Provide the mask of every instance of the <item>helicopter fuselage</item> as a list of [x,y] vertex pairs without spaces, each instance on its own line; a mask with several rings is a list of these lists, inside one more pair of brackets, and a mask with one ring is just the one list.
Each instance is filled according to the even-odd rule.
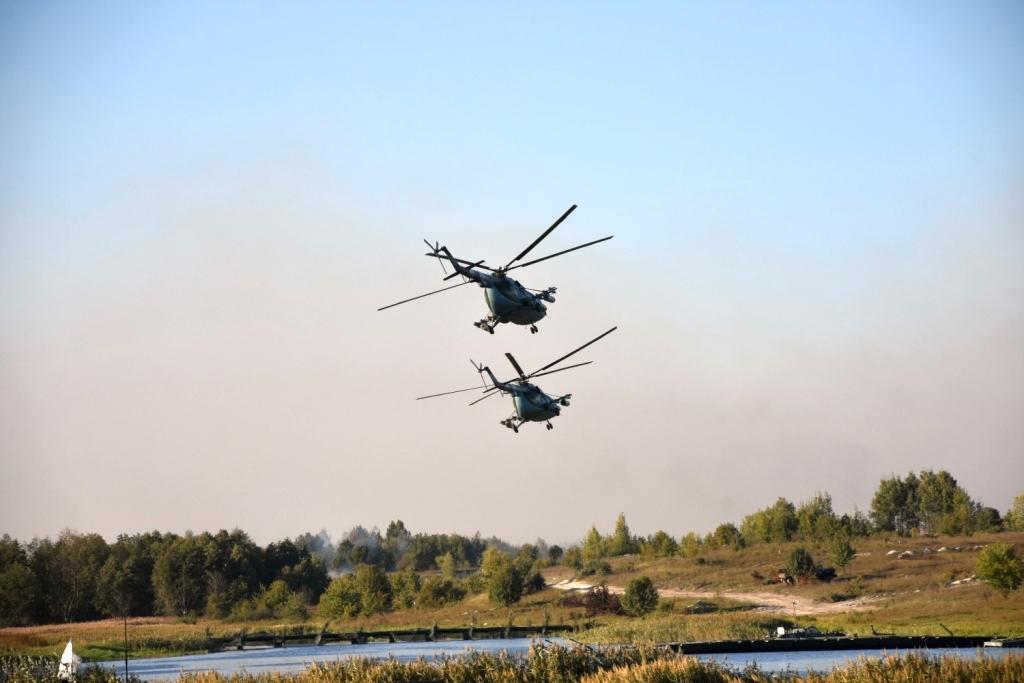
[[560,414],[560,408],[556,399],[546,394],[533,384],[526,383],[517,386],[513,398],[513,402],[516,413],[521,421],[546,421]]
[[[535,296],[516,281],[504,276],[504,282],[498,282],[491,286],[482,285],[484,289],[485,300],[493,316],[500,322],[509,322],[520,325],[530,325],[546,317],[546,306]],[[490,278],[496,280],[499,278]]]

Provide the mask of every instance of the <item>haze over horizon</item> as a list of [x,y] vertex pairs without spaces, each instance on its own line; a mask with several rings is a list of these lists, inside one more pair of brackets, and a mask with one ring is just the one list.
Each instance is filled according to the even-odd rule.
[[[974,498],[1003,512],[1024,488],[1024,9],[1014,1],[706,6],[590,4],[377,6],[91,2],[0,5],[0,390],[0,531],[24,539],[69,528],[104,533],[241,527],[262,542],[324,528],[333,533],[401,518],[412,531],[483,533],[516,542],[578,540],[594,522],[605,531],[623,511],[635,533],[706,531],[785,497],[797,502],[828,490],[839,512],[866,508],[880,478],[913,470],[948,469]],[[480,290],[471,286],[378,313],[376,307],[444,286],[421,240],[438,240],[466,259],[507,262],[574,202],[580,206],[537,250],[538,256],[613,233],[614,240],[518,272],[527,287],[559,287],[538,335],[503,324],[492,337],[471,326],[487,312]],[[545,391],[574,394],[552,432],[527,424],[517,436],[497,423],[512,412],[508,398],[467,407],[467,394],[416,403],[414,396],[474,385],[469,357],[509,374],[508,350],[530,371],[615,325],[619,330],[579,356],[595,364],[540,381]]]

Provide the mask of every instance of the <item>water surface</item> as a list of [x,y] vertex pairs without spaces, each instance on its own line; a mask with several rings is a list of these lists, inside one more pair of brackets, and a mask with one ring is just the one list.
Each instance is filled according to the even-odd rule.
[[[400,661],[462,655],[472,651],[495,654],[504,651],[514,655],[526,655],[534,638],[463,641],[459,640],[434,642],[346,644],[311,645],[258,649],[158,658],[129,660],[129,673],[143,680],[172,680],[186,672],[211,671],[227,675],[244,671],[253,674],[268,672],[298,672],[313,663],[323,663],[359,657],[384,659],[390,657]],[[764,672],[827,672],[837,666],[844,666],[862,658],[878,659],[891,654],[919,653],[934,657],[953,656],[968,659],[983,657],[1002,658],[1011,650],[1000,648],[948,648],[944,649],[823,651],[713,654],[695,655],[699,660],[716,662],[730,668],[742,669],[754,664]],[[96,664],[123,673],[124,660],[100,662]],[[553,637],[542,642],[566,645],[566,641]]]

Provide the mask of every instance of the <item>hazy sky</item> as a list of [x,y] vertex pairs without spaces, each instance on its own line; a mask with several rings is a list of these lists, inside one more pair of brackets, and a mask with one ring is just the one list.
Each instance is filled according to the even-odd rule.
[[[1003,511],[1024,487],[1024,12],[1019,2],[929,2],[539,3],[4,2],[0,8],[0,530],[25,539],[71,527],[112,536],[121,531],[245,528],[260,542],[324,527],[333,532],[401,517],[412,530],[483,532],[516,540],[573,541],[594,522],[607,531],[622,510],[636,532],[706,530],[785,496],[798,501],[827,489],[841,511],[867,505],[880,477],[913,469],[947,467],[976,498]],[[491,338],[470,325],[486,313],[481,290],[469,287],[381,313],[378,306],[439,287],[440,269],[423,256],[422,237],[443,242],[465,258],[510,259],[573,202],[581,206],[538,250],[539,255],[611,233],[611,242],[519,272],[525,285],[560,288],[539,335],[505,325]],[[550,432],[535,424],[515,435],[497,423],[512,412],[508,398],[468,407],[466,395],[415,403],[413,396],[474,384],[469,357],[510,372],[501,354],[511,350],[529,371],[615,324],[621,329],[580,356],[596,364],[544,380],[543,389],[575,396]]]

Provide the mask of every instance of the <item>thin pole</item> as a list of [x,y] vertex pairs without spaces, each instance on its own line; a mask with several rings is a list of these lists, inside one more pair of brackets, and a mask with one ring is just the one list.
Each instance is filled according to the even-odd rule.
[[124,611],[124,638],[125,646],[124,650],[125,662],[125,680],[127,683],[129,677],[128,668],[128,647],[127,624],[127,611]]

